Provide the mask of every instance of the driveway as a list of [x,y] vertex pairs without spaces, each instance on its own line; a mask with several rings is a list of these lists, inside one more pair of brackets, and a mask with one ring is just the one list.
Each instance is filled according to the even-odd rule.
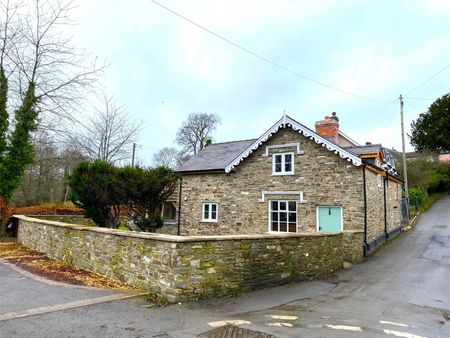
[[[259,336],[294,337],[450,337],[450,196],[437,202],[427,213],[421,216],[414,230],[393,241],[365,262],[321,281],[304,282],[281,287],[257,291],[243,297],[188,303],[159,308],[149,308],[142,298],[127,299],[57,310],[51,312],[4,320],[0,319],[0,337],[192,337],[215,329],[225,331],[224,326],[245,338],[245,332],[237,332],[238,328],[252,330],[254,338],[258,336],[255,331],[267,333]],[[45,286],[38,286],[0,265],[0,313],[46,304],[71,302],[75,299],[87,299],[112,295],[105,291],[61,289]],[[220,337],[219,332],[202,335],[208,337]],[[32,295],[39,298],[27,300]]]

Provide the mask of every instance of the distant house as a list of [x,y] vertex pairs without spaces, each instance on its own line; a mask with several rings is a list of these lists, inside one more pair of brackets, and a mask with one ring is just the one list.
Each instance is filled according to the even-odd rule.
[[424,160],[430,162],[450,163],[450,152],[432,153],[410,152],[406,152],[406,157],[407,161]]
[[230,142],[211,144],[187,161],[178,171],[182,176],[180,187],[178,224],[181,235],[209,235],[322,232],[364,232],[364,240],[360,247],[370,251],[377,242],[400,229],[401,223],[400,201],[402,194],[402,182],[397,176],[393,157],[380,145],[360,145],[339,130],[339,120],[334,112],[333,115],[315,123],[315,132],[285,114],[258,138]]

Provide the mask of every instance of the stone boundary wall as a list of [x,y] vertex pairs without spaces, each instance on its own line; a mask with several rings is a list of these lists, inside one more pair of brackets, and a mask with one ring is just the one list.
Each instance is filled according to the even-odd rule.
[[18,241],[28,247],[78,267],[104,275],[150,291],[170,302],[193,300],[203,298],[236,295],[256,289],[324,276],[342,268],[344,260],[362,261],[363,232],[318,234],[305,234],[209,236],[179,236],[133,232],[82,226],[42,220],[21,216],[15,216],[18,221]]

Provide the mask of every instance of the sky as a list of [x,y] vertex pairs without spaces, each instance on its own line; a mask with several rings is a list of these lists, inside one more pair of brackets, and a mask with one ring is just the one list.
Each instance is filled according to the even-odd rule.
[[[335,111],[340,119],[340,129],[360,143],[382,143],[385,147],[401,149],[399,94],[404,95],[405,129],[409,133],[411,123],[437,98],[450,91],[450,0],[399,0],[395,1],[323,0],[312,1],[264,0],[157,0],[164,6],[238,45],[282,67],[277,67],[195,26],[149,0],[77,0],[73,18],[78,24],[74,30],[75,44],[109,64],[102,82],[108,92],[115,95],[118,101],[127,105],[130,116],[143,122],[137,153],[137,162],[146,165],[152,164],[152,154],[164,146],[173,146],[177,129],[191,112],[217,113],[222,121],[213,137],[214,143],[259,137],[282,116],[284,111],[299,122],[313,129],[314,122]],[[407,151],[413,150],[407,139]]]

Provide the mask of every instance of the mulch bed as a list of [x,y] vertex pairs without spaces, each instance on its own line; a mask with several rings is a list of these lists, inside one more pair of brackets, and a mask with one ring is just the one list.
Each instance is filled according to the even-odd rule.
[[36,205],[24,207],[20,207],[12,208],[10,211],[11,214],[24,215],[83,215],[84,210],[72,205],[48,204],[43,204],[41,205]]
[[39,276],[45,277],[50,280],[76,285],[127,290],[134,288],[118,281],[112,280],[97,274],[68,265],[62,262],[50,258],[42,254],[32,250],[16,242],[0,242],[0,257],[11,263],[16,265],[27,271]]

